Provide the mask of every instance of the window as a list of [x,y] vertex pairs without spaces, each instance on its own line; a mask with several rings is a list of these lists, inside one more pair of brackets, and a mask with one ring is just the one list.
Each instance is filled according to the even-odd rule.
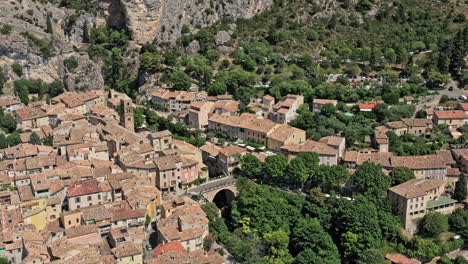
[[76,219],[76,223],[79,223],[79,219],[77,217]]
[[68,221],[68,224],[71,225],[71,221]]
[[102,199],[101,198],[101,195],[99,193],[98,195],[98,200]]
[[76,199],[75,197],[75,202],[78,203],[80,202],[80,198],[78,196]]
[[89,195],[87,198],[88,201],[91,201],[92,199],[91,195],[90,197]]

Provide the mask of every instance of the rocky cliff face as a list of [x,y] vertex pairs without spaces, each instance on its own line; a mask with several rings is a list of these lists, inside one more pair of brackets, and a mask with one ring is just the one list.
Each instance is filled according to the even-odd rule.
[[[107,25],[119,27],[128,27],[137,46],[150,42],[172,42],[179,38],[183,25],[188,25],[192,31],[212,24],[225,16],[249,18],[267,9],[272,5],[274,0],[119,0],[95,0],[98,5],[92,12],[64,8],[59,6],[60,1],[50,0],[32,0],[10,1],[4,0],[0,9],[0,30],[5,24],[12,28],[10,33],[0,33],[0,65],[8,74],[10,83],[19,78],[35,78],[50,82],[54,80],[63,80],[68,89],[75,89],[79,90],[91,88],[98,89],[103,88],[103,79],[101,71],[101,62],[91,60],[86,53],[79,51],[87,45],[83,43],[83,27],[86,22],[89,28],[93,26]],[[63,65],[64,59],[73,55],[79,63],[79,67],[69,72]],[[20,63],[24,69],[24,76],[17,76],[11,69],[12,63]],[[47,32],[48,15],[53,29],[53,33]]]
[[154,40],[159,43],[162,42],[172,42],[180,37],[183,25],[188,25],[193,29],[209,26],[223,17],[228,16],[235,18],[250,18],[268,8],[273,4],[273,0],[237,0],[233,1],[219,0],[119,0],[125,19],[125,24],[132,33],[132,36],[136,43],[143,44]]

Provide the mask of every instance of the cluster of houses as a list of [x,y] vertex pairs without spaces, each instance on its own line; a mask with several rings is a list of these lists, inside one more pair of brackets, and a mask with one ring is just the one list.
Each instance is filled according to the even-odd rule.
[[[183,195],[186,190],[201,179],[233,174],[240,165],[240,156],[250,153],[263,162],[268,156],[280,153],[291,159],[302,152],[318,153],[320,164],[327,165],[347,164],[350,169],[367,162],[379,163],[388,174],[396,167],[407,167],[414,171],[416,179],[388,189],[408,233],[417,232],[417,225],[427,211],[449,213],[461,205],[446,195],[446,188],[452,188],[462,173],[468,173],[468,149],[442,150],[433,155],[410,157],[398,157],[389,152],[389,140],[386,134],[390,130],[399,135],[411,134],[418,136],[431,135],[434,125],[447,124],[452,130],[468,123],[468,104],[460,104],[457,110],[428,112],[428,119],[413,118],[390,122],[376,128],[373,137],[368,139],[373,148],[363,148],[356,151],[346,151],[346,139],[338,136],[328,136],[315,141],[306,138],[306,132],[287,124],[297,117],[299,106],[304,104],[304,96],[288,95],[278,100],[268,95],[258,99],[252,99],[248,105],[249,113],[240,113],[241,104],[229,95],[209,96],[204,92],[173,91],[159,88],[150,97],[152,103],[169,112],[194,129],[224,132],[232,143],[208,142],[199,148],[177,139],[168,131],[134,130],[134,104],[127,95],[113,91],[94,90],[82,93],[66,92],[46,102],[36,102],[24,107],[16,98],[0,98],[0,108],[14,115],[21,130],[21,144],[0,150],[0,225],[0,255],[15,263],[150,263],[192,263],[221,264],[226,261],[217,252],[203,250],[203,241],[208,235],[208,220],[199,203]],[[313,112],[319,112],[327,104],[338,105],[336,100],[313,99]],[[30,144],[31,134],[35,134],[42,140],[51,139],[51,146]],[[154,249],[147,246],[153,222],[157,243]],[[381,102],[375,101],[360,105],[361,111],[372,109]],[[262,153],[248,144],[263,145],[265,149]]]
[[[169,131],[151,132],[147,131],[136,133],[134,126],[133,103],[126,95],[113,91],[96,91],[81,93],[67,92],[52,99],[50,104],[39,102],[24,106],[12,99],[0,101],[4,110],[12,113],[23,131],[21,144],[0,150],[0,255],[15,263],[136,263],[196,263],[221,264],[225,262],[224,258],[216,252],[203,250],[203,240],[208,234],[208,220],[199,203],[185,196],[177,196],[195,180],[208,177],[208,168],[203,162],[202,151],[189,143],[174,139]],[[32,133],[36,133],[41,139],[52,137],[52,146],[31,144],[29,140]],[[156,247],[149,246],[148,241],[152,231],[151,224],[155,222]]]

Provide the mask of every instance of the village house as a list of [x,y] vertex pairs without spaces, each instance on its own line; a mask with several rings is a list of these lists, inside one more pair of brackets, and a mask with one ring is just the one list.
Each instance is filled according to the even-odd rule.
[[21,101],[16,98],[12,97],[6,97],[2,96],[1,98],[0,96],[0,108],[5,112],[12,112],[18,109],[19,109],[23,106],[21,102]]
[[391,260],[391,264],[421,264],[421,261],[418,260],[413,258],[410,258],[404,255],[397,253],[387,253],[386,256],[386,260],[387,258],[390,262]]
[[183,247],[189,252],[203,249],[203,240],[208,234],[208,220],[205,212],[201,209],[200,205],[189,201],[189,203],[172,201],[163,205],[163,211],[171,211],[170,215],[163,215],[162,219],[157,222],[157,238],[158,244],[165,244],[174,241],[180,241]]
[[80,114],[82,115],[88,112],[88,110],[87,106],[83,100],[81,95],[77,93],[73,92],[65,92],[51,99],[51,103],[54,104],[63,103],[67,109],[68,114],[69,113]]
[[381,101],[368,101],[370,102],[358,104],[359,110],[362,112],[372,112],[375,107],[380,104],[382,104],[385,102]]
[[457,201],[442,195],[445,190],[445,180],[441,179],[414,179],[388,189],[388,194],[394,205],[401,217],[405,230],[413,234],[417,232],[419,223],[427,212],[436,211],[444,214],[448,214],[454,211],[456,208]]
[[298,95],[289,94],[283,97],[273,106],[273,110],[269,113],[269,118],[275,122],[280,123],[288,123],[292,120],[298,116],[297,111],[300,105],[304,104],[304,96]]
[[126,207],[123,208],[113,208],[111,211],[112,216],[111,218],[112,224],[111,228],[115,228],[124,227],[128,228],[135,227],[143,227],[145,223],[146,209],[133,209]]
[[77,209],[110,202],[112,201],[112,190],[108,182],[99,182],[94,178],[73,183],[68,187],[67,194],[68,209],[73,210]]
[[238,115],[240,103],[239,101],[224,100],[220,100],[215,102],[213,113],[218,115],[227,116],[233,116]]
[[53,147],[46,146],[40,145],[33,145],[29,143],[24,143],[18,145],[7,148],[0,150],[0,158],[7,160],[15,159],[30,158],[40,156],[52,156],[57,154]]
[[112,253],[117,261],[116,263],[121,264],[142,264],[143,262],[143,251],[142,247],[133,243],[129,242],[118,246],[117,247],[112,249]]
[[202,130],[206,128],[208,125],[208,119],[209,115],[212,111],[215,105],[215,103],[211,102],[193,102],[190,106],[190,107],[188,115],[188,125],[196,129]]
[[468,114],[466,113],[462,110],[445,110],[441,111],[434,111],[433,122],[436,125],[440,125],[444,124],[449,126],[448,127],[451,129],[456,129],[464,125],[468,124]]
[[329,146],[327,144],[311,140],[307,140],[302,144],[288,144],[282,147],[281,146],[281,151],[290,158],[294,158],[297,154],[310,152],[313,153],[317,153],[319,157],[319,163],[323,165],[337,165],[338,163],[339,150]]
[[460,103],[457,105],[457,109],[460,110],[464,111],[466,115],[467,113],[468,115],[468,103]]
[[466,149],[452,149],[451,152],[455,161],[457,165],[456,166],[463,172],[468,173],[468,149],[464,148]]
[[91,142],[86,143],[71,145],[66,146],[66,153],[68,161],[97,159],[98,160],[109,160],[109,153],[107,144],[104,142],[95,143]]
[[14,111],[14,115],[15,115],[18,126],[20,128],[24,130],[36,128],[49,125],[49,120],[48,116],[44,111],[39,108],[33,107],[23,107],[25,108],[20,108]]
[[324,105],[329,104],[330,104],[336,107],[338,102],[337,100],[327,99],[321,99],[315,98],[317,99],[313,99],[312,106],[312,111],[315,113],[319,113]]
[[448,166],[439,156],[435,155],[413,156],[395,156],[390,152],[364,153],[353,151],[346,151],[344,161],[349,167],[353,167],[361,165],[366,162],[374,163],[380,165],[385,169],[389,171],[396,167],[405,167],[410,169],[415,173],[416,178],[421,179],[427,178],[434,179],[441,179],[445,180]]
[[400,121],[388,122],[383,125],[390,131],[394,132],[398,136],[409,134],[417,136],[421,136],[426,135],[432,133],[432,126],[433,124],[431,120],[422,118],[409,118],[405,119],[401,119]]
[[279,151],[282,146],[286,144],[301,144],[305,142],[305,131],[291,127],[285,124],[278,124],[268,119],[260,119],[254,115],[245,114],[240,116],[226,116],[212,115],[209,119],[208,128],[220,130],[229,134],[232,139],[239,139],[245,141],[250,141],[264,145],[268,148],[274,150]]
[[217,175],[221,174],[226,175],[232,175],[233,172],[235,168],[239,167],[240,163],[240,157],[248,152],[247,151],[246,149],[238,146],[232,145],[226,147],[219,150],[219,153],[217,157]]
[[346,141],[345,137],[331,136],[327,136],[322,138],[318,141],[321,143],[323,143],[335,149],[338,153],[338,158],[341,160],[344,156],[344,155],[346,148]]
[[196,92],[178,91],[171,91],[167,89],[159,89],[151,94],[151,102],[156,105],[163,107],[167,110],[171,112],[177,112],[184,111],[189,109],[191,103],[195,101],[206,101],[207,96],[206,92],[194,93]]

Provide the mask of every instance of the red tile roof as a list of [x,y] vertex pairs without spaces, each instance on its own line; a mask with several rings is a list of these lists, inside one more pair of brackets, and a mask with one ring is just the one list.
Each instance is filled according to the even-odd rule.
[[81,196],[84,195],[88,194],[101,192],[97,179],[93,178],[92,179],[80,181],[80,182],[71,183],[67,191],[67,197]]
[[458,106],[459,109],[464,111],[468,111],[468,103],[460,103]]
[[397,253],[388,253],[387,255],[386,253],[386,258],[390,260],[392,263],[405,264],[421,264],[421,262],[419,260],[411,258],[411,259],[407,257],[404,255]]
[[372,109],[376,107],[378,105],[383,103],[383,101],[369,101],[371,102],[360,104],[359,103],[359,108],[362,109]]
[[179,240],[175,240],[177,241],[174,241],[167,243],[166,244],[157,246],[154,250],[153,253],[154,256],[158,256],[161,255],[166,252],[181,251],[185,251],[185,249]]
[[15,111],[19,119],[24,121],[25,120],[35,119],[47,116],[47,114],[42,110],[38,108],[28,107],[24,107],[26,108],[22,108]]
[[439,119],[468,119],[468,114],[461,110],[447,110],[445,111],[434,111],[434,115]]

